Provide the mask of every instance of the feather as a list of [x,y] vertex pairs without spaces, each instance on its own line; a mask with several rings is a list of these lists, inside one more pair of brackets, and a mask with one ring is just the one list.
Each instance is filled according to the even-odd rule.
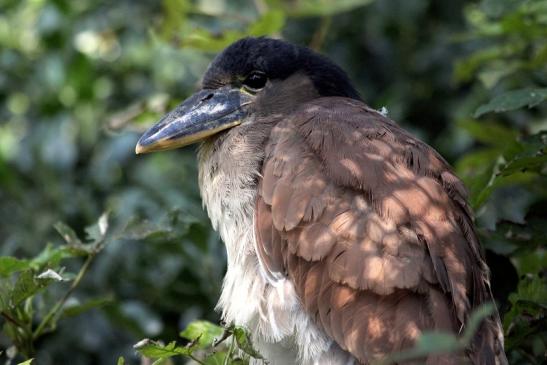
[[[463,185],[443,159],[432,148],[412,137],[383,115],[354,100],[330,97],[309,102],[277,124],[269,136],[259,189],[255,222],[258,255],[273,275],[285,274],[292,282],[305,309],[318,326],[344,350],[350,352],[361,364],[379,360],[393,352],[408,349],[424,331],[439,329],[456,333],[476,306],[492,299],[489,289],[488,274],[472,222],[472,214]],[[499,319],[496,314],[483,323],[467,353],[433,355],[424,360],[428,363],[454,364],[469,361],[475,364],[506,363],[500,332]]]

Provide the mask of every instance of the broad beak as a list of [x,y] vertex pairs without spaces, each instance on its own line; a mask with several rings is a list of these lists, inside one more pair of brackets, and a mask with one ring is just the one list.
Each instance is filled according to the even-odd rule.
[[245,106],[251,102],[250,96],[233,87],[227,86],[214,90],[201,90],[193,95],[167,114],[156,124],[144,133],[137,143],[135,150],[137,154],[177,148],[191,144],[226,129],[239,125],[247,114]]

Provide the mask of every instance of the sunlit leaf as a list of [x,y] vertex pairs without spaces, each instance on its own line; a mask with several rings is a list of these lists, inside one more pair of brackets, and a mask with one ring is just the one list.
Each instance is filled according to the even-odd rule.
[[[223,351],[219,352],[217,352],[209,356],[204,360],[204,364],[209,365],[222,365],[226,364],[226,359],[227,353]],[[232,365],[237,365],[238,363],[232,359],[229,359],[227,364]]]
[[250,25],[248,31],[249,35],[256,36],[271,35],[281,31],[285,23],[285,15],[282,11],[278,10],[271,10],[260,17],[257,21]]
[[180,333],[180,336],[192,341],[195,341],[197,347],[202,348],[213,346],[213,342],[223,334],[224,330],[223,328],[212,323],[207,321],[200,320],[192,322],[187,326],[185,330]]
[[2,256],[0,259],[0,276],[6,277],[12,274],[29,268],[29,260],[18,259],[14,257],[8,256]]
[[19,363],[16,365],[31,365],[33,363],[34,359],[32,358],[30,359],[29,359],[25,361]]
[[532,251],[524,252],[519,252],[513,259],[516,267],[521,274],[540,274],[544,269],[547,265],[547,252],[542,249],[546,241],[543,241],[536,250]]
[[231,30],[227,30],[220,34],[214,34],[205,29],[198,28],[192,30],[192,32],[182,37],[181,42],[181,47],[186,47],[193,48],[209,52],[217,52],[223,49],[235,41],[245,36],[245,33],[241,31]]
[[193,352],[191,349],[177,345],[175,341],[173,341],[166,345],[164,345],[159,342],[148,339],[144,339],[133,346],[136,351],[142,355],[147,357],[163,359],[179,355],[189,355]]

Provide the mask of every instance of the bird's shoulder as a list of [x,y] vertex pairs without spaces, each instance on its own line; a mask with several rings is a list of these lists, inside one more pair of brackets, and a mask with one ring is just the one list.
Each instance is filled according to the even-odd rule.
[[[460,179],[454,174],[450,166],[437,151],[400,127],[385,115],[360,101],[342,97],[323,97],[306,103],[273,128],[266,150],[266,159],[272,157],[277,160],[288,158],[290,154],[312,154],[321,160],[321,172],[329,175],[335,184],[364,191],[376,189],[380,192],[383,186],[379,186],[388,175],[389,169],[402,167],[406,169],[411,169],[414,176],[419,177],[423,176],[434,178],[471,221],[472,212],[467,200],[467,191]],[[296,148],[289,148],[292,144]]]

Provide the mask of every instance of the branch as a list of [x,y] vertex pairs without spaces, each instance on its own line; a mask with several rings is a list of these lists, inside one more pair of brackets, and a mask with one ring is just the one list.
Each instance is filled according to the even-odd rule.
[[75,279],[70,287],[64,295],[50,310],[42,320],[38,327],[33,333],[32,337],[34,341],[35,340],[42,335],[44,331],[53,319],[57,316],[64,305],[70,296],[77,287],[83,278],[87,271],[96,254],[95,252],[88,255],[85,262],[78,273]]

